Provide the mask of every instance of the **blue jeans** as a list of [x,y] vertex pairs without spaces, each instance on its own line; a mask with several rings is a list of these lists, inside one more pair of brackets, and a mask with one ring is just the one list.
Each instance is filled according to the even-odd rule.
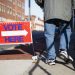
[[[44,27],[45,25],[44,29],[45,29],[44,33],[46,41],[47,51],[47,59],[53,59],[53,61],[56,57],[56,54],[54,44],[54,40],[56,28],[57,27],[53,24],[45,23]],[[63,32],[60,38],[60,47],[58,48],[63,49],[67,50],[67,46],[66,48],[67,45],[70,41],[71,30],[72,29],[68,28],[64,31],[64,34]],[[66,41],[65,32],[68,38],[67,39],[67,44]],[[69,45],[68,44],[68,46],[69,46]]]

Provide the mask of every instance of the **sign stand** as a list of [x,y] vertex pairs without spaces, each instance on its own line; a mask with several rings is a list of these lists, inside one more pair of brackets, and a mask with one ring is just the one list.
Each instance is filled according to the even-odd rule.
[[[34,51],[33,56],[32,58],[33,60],[34,63],[38,58],[35,53],[34,46],[34,44],[32,42],[33,53]],[[29,6],[29,22],[31,19],[31,0],[29,0],[28,4]]]

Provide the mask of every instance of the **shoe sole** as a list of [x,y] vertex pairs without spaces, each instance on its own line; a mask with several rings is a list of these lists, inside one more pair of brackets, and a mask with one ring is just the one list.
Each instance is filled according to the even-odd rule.
[[48,63],[48,65],[51,65],[49,66],[54,65],[55,65],[55,63]]
[[46,64],[51,65],[55,65],[55,63],[46,62]]
[[69,59],[69,56],[68,58],[62,54],[60,54],[60,58],[64,60],[67,64],[73,62],[73,60]]
[[68,59],[65,55],[61,54],[58,56],[63,59],[65,61],[69,60]]

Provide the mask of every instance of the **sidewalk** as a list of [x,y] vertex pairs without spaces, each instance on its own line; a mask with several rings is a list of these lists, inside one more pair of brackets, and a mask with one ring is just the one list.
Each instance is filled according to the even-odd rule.
[[75,75],[75,72],[73,67],[71,63],[69,64],[64,64],[64,63],[61,59],[57,58],[58,63],[56,63],[56,65],[51,66],[47,64],[46,64],[42,61],[40,60],[30,68],[28,68],[30,69],[23,74],[25,75]]
[[75,75],[74,67],[71,63],[67,64],[65,64],[63,60],[59,58],[57,58],[57,60],[56,65],[51,66],[49,65],[44,63],[44,61],[40,60],[39,60],[35,63],[31,63],[34,61],[32,60],[0,60],[0,75]]
[[23,75],[25,72],[26,71],[32,66],[32,60],[0,60],[0,75]]

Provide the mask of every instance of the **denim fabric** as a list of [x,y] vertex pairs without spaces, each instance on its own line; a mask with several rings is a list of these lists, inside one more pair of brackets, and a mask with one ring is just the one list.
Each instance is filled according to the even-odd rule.
[[[44,28],[45,30],[44,30],[45,39],[46,39],[47,55],[46,56],[47,59],[54,59],[55,60],[56,57],[55,47],[54,47],[54,37],[55,37],[56,26],[54,24],[45,23]],[[67,48],[66,48],[68,42],[70,41],[70,34],[71,34],[71,29],[70,28],[66,29],[64,32],[64,33],[62,33],[61,37],[60,37],[60,47],[58,48],[67,50]],[[67,43],[66,43],[66,40],[64,40],[68,38]],[[66,36],[65,35],[66,34]],[[68,36],[68,37],[67,36]],[[66,37],[67,37],[67,38]]]
[[60,48],[58,49],[62,49],[67,50],[69,47],[70,38],[71,32],[71,28],[67,28],[64,32],[64,34],[63,32],[60,38]]
[[47,57],[46,55],[47,59],[55,59],[56,56],[54,44],[54,39],[56,26],[52,24],[45,23],[45,28],[44,26],[45,30],[45,33],[44,33],[46,40],[47,52]]

